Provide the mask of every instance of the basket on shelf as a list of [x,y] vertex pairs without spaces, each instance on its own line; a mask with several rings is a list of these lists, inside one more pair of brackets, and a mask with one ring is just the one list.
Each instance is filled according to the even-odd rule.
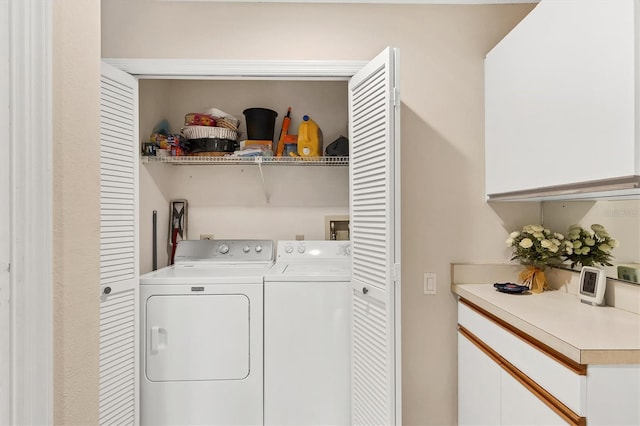
[[219,118],[217,118],[217,126],[227,128],[236,131],[238,130],[238,125],[239,125],[238,121],[223,117]]
[[186,139],[200,139],[209,138],[218,139],[237,140],[238,136],[238,131],[223,127],[199,126],[187,126],[182,128],[182,132]]

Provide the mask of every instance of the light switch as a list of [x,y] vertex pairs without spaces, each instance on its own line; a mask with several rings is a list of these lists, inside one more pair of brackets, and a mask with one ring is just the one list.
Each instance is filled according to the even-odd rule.
[[424,273],[423,287],[424,293],[425,294],[436,294],[436,274],[434,273]]

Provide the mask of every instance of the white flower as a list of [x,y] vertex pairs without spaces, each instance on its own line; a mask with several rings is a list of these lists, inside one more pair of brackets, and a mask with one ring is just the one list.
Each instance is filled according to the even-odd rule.
[[567,239],[573,242],[573,252],[565,248],[564,253],[565,260],[570,260],[572,269],[576,265],[610,265],[612,255],[611,252],[618,244],[617,240],[612,239],[609,234],[603,226],[599,224],[593,224],[589,229],[585,229],[577,225],[572,225],[569,229]]
[[519,246],[523,248],[529,248],[533,246],[533,244],[532,240],[528,238],[524,238],[524,239],[520,241]]
[[[512,260],[517,260],[521,263],[527,265],[534,265],[537,267],[543,267],[546,265],[553,265],[562,261],[562,255],[566,254],[566,246],[562,241],[566,238],[561,234],[555,233],[541,225],[530,225],[524,225],[521,231],[515,231],[510,233],[506,243],[508,247],[513,247],[514,252]],[[572,242],[568,244],[572,246]]]
[[604,243],[600,245],[599,244],[598,249],[607,254],[608,254],[611,252],[611,248],[608,244]]
[[566,247],[565,249],[566,253],[570,255],[573,254],[573,250],[572,247]]

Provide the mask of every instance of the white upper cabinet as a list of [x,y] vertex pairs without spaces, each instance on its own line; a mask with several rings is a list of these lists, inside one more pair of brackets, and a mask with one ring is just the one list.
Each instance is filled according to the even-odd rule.
[[541,199],[591,197],[596,193],[639,197],[640,167],[640,41],[640,0],[574,0],[558,1],[544,0],[487,55],[485,62],[485,130],[486,192],[490,199],[512,199],[541,197]]

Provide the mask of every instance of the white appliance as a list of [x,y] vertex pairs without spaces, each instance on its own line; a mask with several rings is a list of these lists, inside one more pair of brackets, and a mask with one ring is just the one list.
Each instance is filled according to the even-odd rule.
[[273,242],[266,240],[188,240],[179,242],[175,256],[175,264],[141,276],[140,286],[142,335],[141,350],[141,425],[263,425],[263,275],[273,264]]
[[265,376],[264,425],[350,425],[350,338],[351,266],[350,243],[343,241],[278,241],[276,263],[270,271],[265,274],[265,348],[264,359]]

